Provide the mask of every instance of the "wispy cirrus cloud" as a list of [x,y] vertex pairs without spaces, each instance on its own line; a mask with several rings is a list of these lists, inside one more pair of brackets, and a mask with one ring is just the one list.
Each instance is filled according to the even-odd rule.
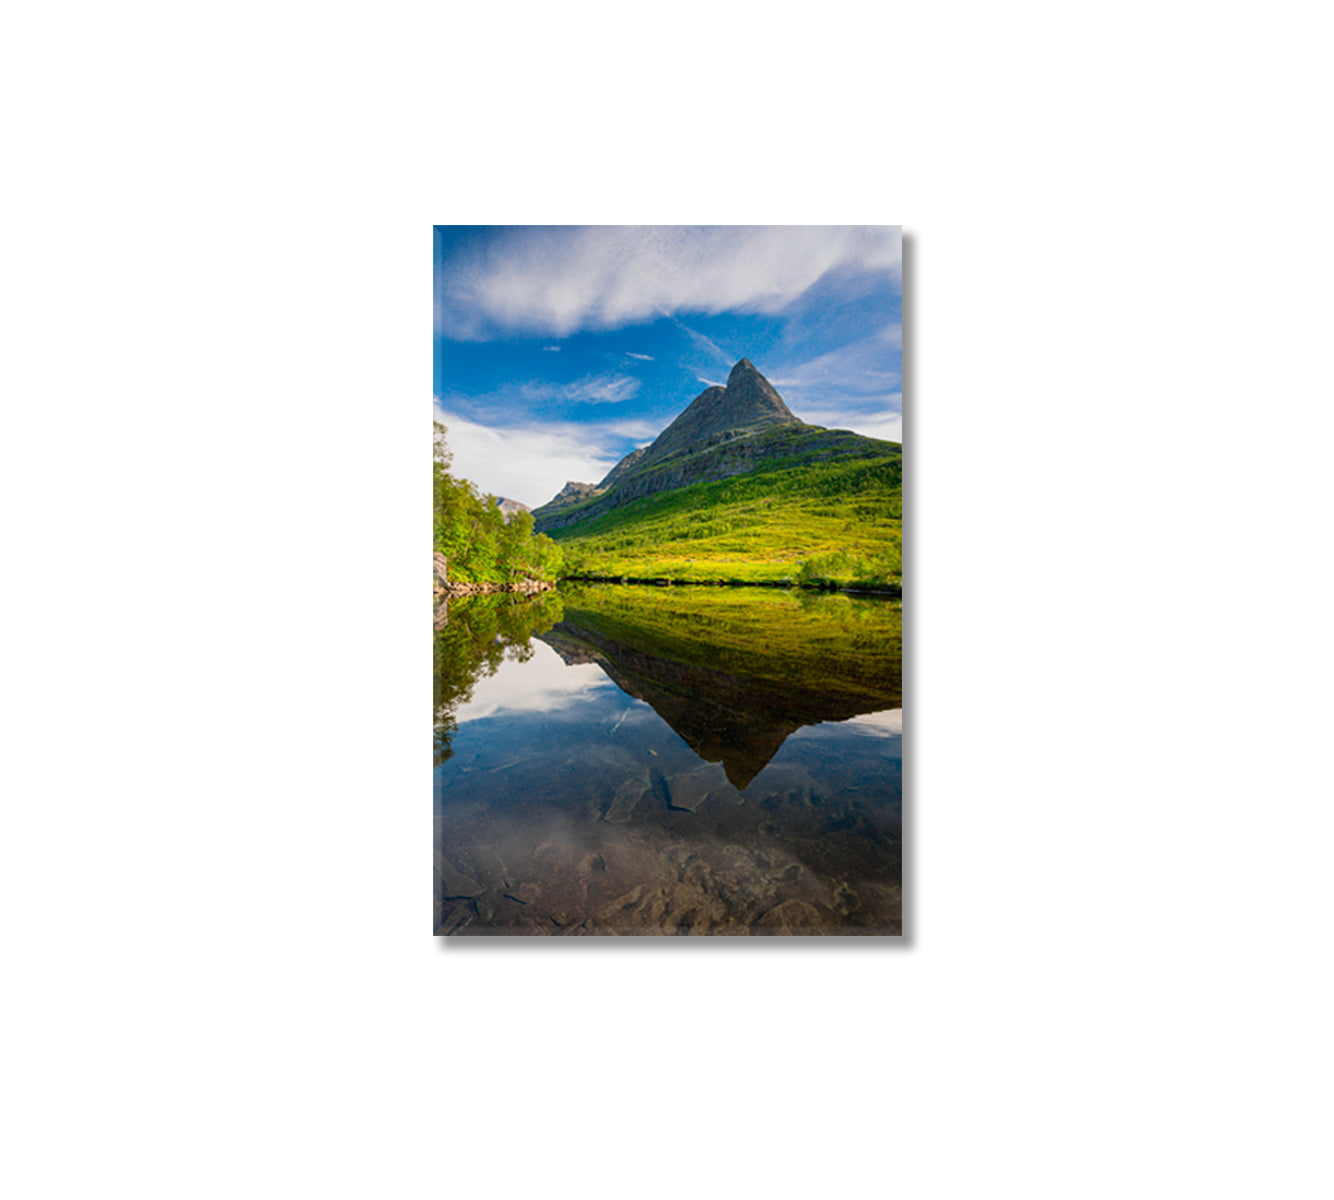
[[811,358],[789,358],[770,378],[796,415],[811,424],[843,429],[886,440],[901,441],[901,378],[898,357],[888,352],[883,330]]
[[720,364],[731,366],[737,361],[737,356],[730,351],[723,348],[716,342],[704,334],[688,326],[678,319],[673,318],[673,323],[686,335],[694,349],[701,351],[704,355]]
[[502,420],[511,412],[532,413],[543,409],[556,410],[582,405],[598,405],[622,403],[634,397],[642,386],[642,380],[622,374],[588,375],[570,382],[560,382],[531,378],[514,381],[480,394],[452,392],[437,396],[437,402],[465,412],[485,412]]
[[618,403],[632,398],[639,390],[643,383],[633,376],[605,374],[596,376],[588,376],[566,384],[559,384],[543,381],[528,381],[518,385],[517,393],[527,401],[555,401],[565,404],[593,404]]
[[436,332],[460,340],[478,341],[517,332],[565,336],[579,330],[601,330],[679,313],[780,313],[833,270],[872,272],[895,276],[901,268],[901,247],[898,227],[855,226],[712,227],[509,228],[481,247],[465,246],[436,277]]
[[794,395],[815,389],[821,396],[833,392],[843,392],[859,396],[870,394],[883,395],[898,387],[901,381],[900,373],[892,367],[879,338],[868,338],[807,359],[792,362],[774,374],[771,380],[775,387],[791,389]]
[[655,360],[654,356],[630,351],[626,351],[626,354],[630,357],[638,360],[651,362]]

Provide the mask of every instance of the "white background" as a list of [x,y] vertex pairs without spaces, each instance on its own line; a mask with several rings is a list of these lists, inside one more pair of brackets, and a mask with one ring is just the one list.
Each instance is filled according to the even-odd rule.
[[[335,8],[270,3],[214,9],[146,4],[30,8],[4,38],[6,427],[0,450],[5,523],[4,1127],[6,1192],[18,1196],[1268,1196],[1329,1195],[1330,491],[1328,36],[1313,5],[918,5],[906,10],[830,3],[790,18],[761,5],[418,7]],[[909,479],[909,936],[900,944],[601,940],[450,944],[430,936],[425,444],[430,391],[430,224],[434,223],[903,223],[908,236],[905,425]]]

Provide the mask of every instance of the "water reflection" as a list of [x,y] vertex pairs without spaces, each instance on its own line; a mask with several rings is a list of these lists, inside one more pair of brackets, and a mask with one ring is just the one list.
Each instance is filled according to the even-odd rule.
[[[719,614],[698,604],[700,593],[689,594],[667,613],[668,622],[634,624],[624,596],[590,597],[586,592],[570,600],[564,619],[540,637],[568,664],[596,662],[625,693],[648,703],[705,762],[722,764],[728,781],[743,791],[775,755],[788,736],[803,726],[854,717],[871,709],[886,709],[900,705],[897,654],[873,657],[873,671],[865,671],[866,663],[831,645],[832,639],[848,635],[847,618],[865,618],[846,597],[818,597],[824,607],[771,604],[754,615],[778,618],[756,632],[742,654],[737,653],[738,629],[732,625],[718,626]],[[755,607],[749,595],[724,594],[729,615]],[[658,597],[630,596],[633,602],[652,604]],[[702,593],[711,602],[716,594]]]
[[484,597],[456,603],[436,635],[436,931],[443,933],[882,933],[899,931],[901,773],[900,626],[896,603],[746,590],[647,589],[607,586],[536,597]]
[[436,606],[433,669],[434,762],[437,767],[452,756],[452,737],[457,725],[457,709],[471,700],[478,679],[493,675],[506,658],[521,662],[532,658],[531,637],[561,619],[562,605],[559,593],[549,592],[530,597],[514,594],[469,597],[452,603],[445,599]]

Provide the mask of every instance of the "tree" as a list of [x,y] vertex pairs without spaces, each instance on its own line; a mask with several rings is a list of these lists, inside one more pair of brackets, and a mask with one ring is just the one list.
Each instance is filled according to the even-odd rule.
[[446,442],[446,426],[433,422],[433,462],[434,548],[448,559],[452,578],[465,582],[510,582],[526,576],[552,580],[558,573],[562,556],[550,538],[532,533],[533,519],[529,513],[519,513],[507,524],[494,496],[481,496],[471,481],[453,478],[447,470],[453,459]]
[[433,421],[433,438],[434,462],[439,470],[447,470],[452,464],[452,453],[448,448],[446,441],[447,427],[438,421]]

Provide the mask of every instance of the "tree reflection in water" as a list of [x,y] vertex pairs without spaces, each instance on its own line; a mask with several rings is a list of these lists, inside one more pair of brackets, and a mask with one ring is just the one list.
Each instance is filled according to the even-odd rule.
[[484,676],[493,675],[504,660],[523,662],[532,658],[531,636],[546,631],[562,618],[563,604],[558,592],[544,592],[531,597],[515,594],[480,595],[438,604],[435,618],[433,690],[434,763],[437,767],[452,757],[452,738],[457,727],[456,710],[471,699],[475,682]]

